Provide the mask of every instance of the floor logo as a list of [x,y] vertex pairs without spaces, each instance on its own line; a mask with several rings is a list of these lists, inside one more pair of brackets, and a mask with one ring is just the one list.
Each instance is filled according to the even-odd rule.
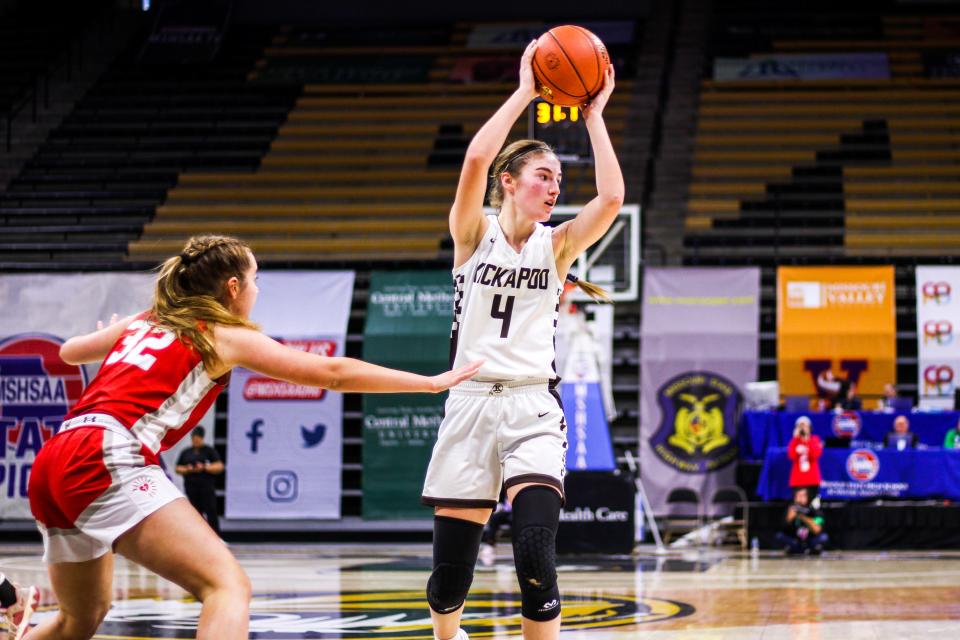
[[[289,640],[296,637],[325,638],[349,637],[353,640],[432,640],[430,617],[422,590],[369,592],[282,594],[255,597],[251,605],[250,638],[256,640]],[[586,596],[564,595],[562,605],[563,630],[603,628],[650,623],[686,616],[694,612],[693,606],[669,600],[600,594]],[[115,602],[98,632],[98,637],[195,638],[200,607],[198,602],[144,598]],[[471,638],[520,636],[520,594],[477,590],[471,593],[461,625]],[[41,620],[56,614],[52,611],[45,611],[36,615]]]

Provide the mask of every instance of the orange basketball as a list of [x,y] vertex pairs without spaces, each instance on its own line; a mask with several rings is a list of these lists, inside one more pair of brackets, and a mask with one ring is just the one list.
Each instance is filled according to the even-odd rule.
[[596,96],[603,86],[605,72],[610,60],[606,47],[598,37],[588,30],[575,25],[565,25],[551,29],[539,38],[532,66],[541,96],[550,103],[563,106],[581,105]]

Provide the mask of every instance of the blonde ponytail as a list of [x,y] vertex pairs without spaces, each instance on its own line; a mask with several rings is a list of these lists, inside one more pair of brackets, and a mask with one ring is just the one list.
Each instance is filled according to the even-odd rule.
[[595,301],[599,303],[613,303],[612,299],[607,291],[601,287],[571,274],[567,274],[566,280],[574,284]]
[[190,237],[179,255],[169,258],[160,266],[151,313],[151,320],[158,325],[174,331],[179,338],[197,350],[208,370],[216,367],[219,361],[212,338],[212,325],[240,326],[257,329],[257,325],[231,312],[228,307],[227,281],[232,277],[239,278],[241,290],[250,284],[245,281],[245,273],[251,267],[249,246],[241,241],[231,237],[209,235]]

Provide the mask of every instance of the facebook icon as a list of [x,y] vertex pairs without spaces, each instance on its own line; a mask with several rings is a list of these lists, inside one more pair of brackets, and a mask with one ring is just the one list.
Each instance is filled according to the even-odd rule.
[[264,423],[263,420],[257,419],[251,425],[250,430],[244,434],[250,439],[250,453],[258,453],[258,444],[259,440],[264,435],[261,429]]

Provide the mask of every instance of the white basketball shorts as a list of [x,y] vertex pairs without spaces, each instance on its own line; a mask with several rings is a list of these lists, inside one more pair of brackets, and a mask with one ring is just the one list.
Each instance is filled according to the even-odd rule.
[[553,486],[563,495],[566,453],[566,424],[559,394],[542,380],[508,382],[465,382],[451,389],[445,408],[445,413],[427,472],[421,502],[431,506],[477,508],[496,507],[501,489],[527,482],[536,482]]
[[105,419],[102,424],[72,428],[68,424],[40,450],[33,466],[29,488],[30,505],[44,542],[44,559],[47,563],[88,561],[99,557],[111,550],[116,539],[157,510],[183,496],[157,465],[145,465],[140,442],[125,429]]

